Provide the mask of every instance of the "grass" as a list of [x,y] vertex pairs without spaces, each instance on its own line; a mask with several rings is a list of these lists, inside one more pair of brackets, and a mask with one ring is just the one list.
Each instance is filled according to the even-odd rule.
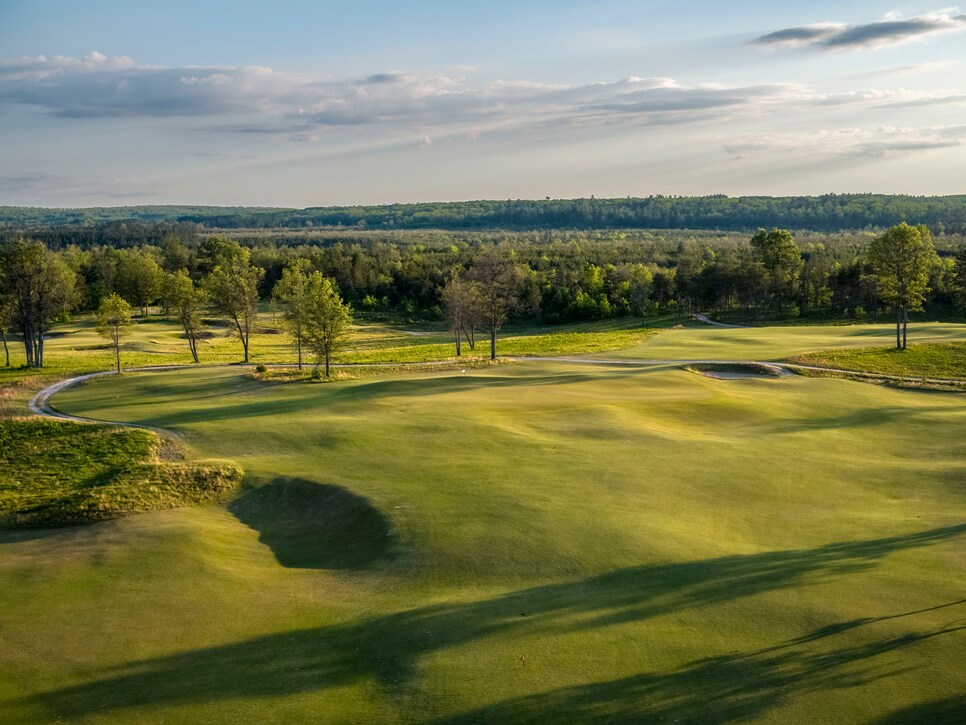
[[242,475],[237,467],[222,461],[192,463],[159,459],[160,439],[154,432],[38,419],[3,419],[0,425],[0,527],[60,526],[105,520],[132,513],[172,508],[216,500],[234,491]]
[[[204,368],[99,378],[57,395],[54,404],[73,413],[174,429],[202,456],[237,459],[247,470],[243,490],[229,505],[161,511],[69,530],[0,533],[0,720],[95,722],[564,722],[848,722],[953,721],[966,685],[962,550],[966,529],[966,411],[957,395],[905,391],[830,379],[716,380],[674,369],[532,361],[480,369],[385,373],[328,385],[266,385],[243,370]],[[761,344],[766,358],[801,342],[780,328],[770,340],[762,329],[707,344],[697,330],[670,330],[644,343],[684,358],[730,359],[741,346]],[[821,343],[825,332],[797,332]]]
[[924,343],[911,345],[905,350],[899,350],[894,347],[883,347],[830,350],[789,357],[789,362],[863,372],[903,376],[966,380],[966,342],[950,342],[946,343]]
[[[639,321],[626,319],[555,327],[514,325],[499,333],[498,354],[502,356],[552,356],[594,353],[642,344],[655,330],[642,328]],[[339,364],[399,364],[445,360],[455,357],[455,346],[448,331],[438,329],[411,333],[375,324],[362,323],[354,326],[344,349],[333,361]],[[115,363],[112,351],[96,333],[92,319],[82,317],[55,327],[45,345],[45,367],[42,374],[54,377],[112,369]],[[124,368],[172,365],[189,365],[193,362],[176,322],[158,316],[138,320],[122,347],[121,361]],[[259,363],[296,363],[296,352],[292,338],[281,329],[271,314],[263,313],[260,318],[260,331],[251,337],[250,361],[253,366]],[[241,343],[224,327],[211,328],[213,336],[199,342],[201,364],[237,364],[242,358]],[[12,343],[11,368],[0,368],[0,389],[37,375],[38,371],[21,367],[24,362],[22,346]],[[464,346],[464,358],[489,357],[489,340],[485,334],[480,334],[475,352]],[[660,326],[665,320],[656,319],[650,322]],[[315,361],[306,355],[307,365]]]

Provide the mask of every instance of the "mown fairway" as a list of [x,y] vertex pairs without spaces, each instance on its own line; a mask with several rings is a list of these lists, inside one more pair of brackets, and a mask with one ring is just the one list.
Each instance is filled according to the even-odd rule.
[[[236,369],[201,369],[103,378],[58,395],[53,404],[72,413],[174,429],[205,457],[234,459],[247,470],[246,489],[232,504],[146,514],[76,529],[0,533],[0,720],[119,722],[573,722],[577,721],[958,722],[966,689],[966,403],[962,394],[907,391],[833,379],[715,380],[676,369],[530,361],[491,369],[353,380],[324,385],[262,383]],[[784,330],[670,330],[623,354],[627,357],[773,358],[834,344],[867,328],[792,328]],[[962,337],[964,326],[923,327],[936,339]]]

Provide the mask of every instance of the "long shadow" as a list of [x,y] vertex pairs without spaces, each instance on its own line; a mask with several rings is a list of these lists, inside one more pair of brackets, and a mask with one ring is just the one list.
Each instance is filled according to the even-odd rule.
[[[832,544],[809,550],[794,550],[625,569],[583,580],[535,587],[476,602],[427,606],[345,624],[290,631],[153,659],[134,661],[96,673],[101,679],[40,694],[20,704],[43,707],[59,717],[77,717],[132,707],[215,701],[224,698],[289,695],[371,680],[392,692],[407,685],[425,655],[499,634],[527,635],[603,627],[791,587],[806,586],[872,567],[882,558],[902,550],[938,544],[966,534],[965,524],[881,539]],[[550,699],[520,701],[506,707],[515,712],[577,704],[578,696],[610,702],[631,692],[667,691],[674,703],[686,697],[686,688],[706,683],[703,695],[720,699],[716,705],[704,703],[705,722],[720,721],[755,708],[767,707],[779,690],[805,674],[819,687],[823,669],[856,661],[938,634],[930,633],[810,659],[811,655],[765,651],[753,656],[699,662],[684,673],[648,674],[613,683],[557,693]],[[500,721],[501,712],[478,713],[485,720]]]
[[[900,669],[874,659],[938,636],[966,630],[966,626],[952,626],[880,639],[871,643],[819,652],[800,649],[774,654],[756,652],[698,660],[672,672],[645,673],[622,679],[560,689],[502,702],[492,706],[433,721],[434,725],[460,725],[472,723],[572,723],[577,722],[640,723],[663,722],[712,724],[745,721],[805,694],[857,687],[899,673]],[[955,702],[945,702],[921,709],[913,708],[915,714],[950,715]],[[811,713],[816,722],[839,722],[835,712]],[[944,721],[926,718],[917,720],[888,720],[882,722],[935,723]],[[961,719],[945,721],[963,723]]]
[[962,725],[966,720],[966,693],[947,698],[918,704],[893,712],[882,718],[876,720],[869,725]]
[[282,478],[254,489],[232,502],[227,508],[238,519],[259,533],[259,540],[269,546],[282,566],[296,568],[331,569],[363,569],[388,556],[391,540],[389,522],[385,516],[366,499],[336,485],[319,484],[304,480]]

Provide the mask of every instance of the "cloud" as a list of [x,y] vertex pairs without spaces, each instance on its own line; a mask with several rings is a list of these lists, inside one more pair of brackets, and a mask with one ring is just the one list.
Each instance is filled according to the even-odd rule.
[[906,18],[893,12],[874,22],[863,24],[820,23],[786,28],[762,35],[755,40],[755,44],[771,47],[815,47],[827,50],[850,50],[888,46],[911,41],[942,33],[966,31],[966,14],[949,14],[954,10],[937,12]]
[[847,128],[783,134],[763,134],[726,139],[722,145],[728,155],[741,158],[757,153],[768,152],[780,152],[806,156],[864,156],[881,157],[916,154],[955,147],[966,146],[966,125],[955,126],[901,127],[882,126],[870,129],[860,128]]
[[614,82],[572,86],[520,80],[500,80],[479,84],[457,73],[382,72],[359,79],[325,80],[259,67],[165,67],[138,65],[128,57],[109,58],[94,51],[83,59],[38,56],[0,62],[0,102],[24,104],[63,118],[194,117],[232,117],[232,121],[216,123],[213,130],[244,134],[266,135],[300,141],[315,139],[314,131],[322,128],[379,125],[406,125],[430,131],[442,126],[461,134],[539,124],[682,123],[701,120],[732,110],[786,96],[793,86],[765,85],[748,87],[684,86],[669,78],[628,77]]

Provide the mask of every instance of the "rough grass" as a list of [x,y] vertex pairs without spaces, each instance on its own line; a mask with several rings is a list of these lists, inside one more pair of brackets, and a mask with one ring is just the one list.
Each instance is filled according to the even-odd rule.
[[469,371],[376,376],[328,385],[264,385],[242,370],[196,369],[101,378],[58,395],[53,403],[74,413],[174,428],[204,455],[243,461],[248,489],[230,505],[151,513],[64,532],[0,534],[0,720],[26,722],[576,722],[901,722],[953,713],[966,686],[962,548],[966,535],[966,411],[959,396],[912,392],[826,379],[717,381],[678,370],[533,361]]
[[192,462],[160,460],[158,454],[160,443],[157,434],[147,431],[35,419],[0,419],[0,526],[11,527],[61,526],[105,520],[131,513],[180,507],[218,499],[234,490],[241,479],[240,469],[223,461]]
[[966,380],[966,341],[945,343],[923,343],[911,345],[905,350],[899,350],[894,347],[871,347],[867,348],[830,350],[792,356],[787,361],[801,364],[888,375]]

